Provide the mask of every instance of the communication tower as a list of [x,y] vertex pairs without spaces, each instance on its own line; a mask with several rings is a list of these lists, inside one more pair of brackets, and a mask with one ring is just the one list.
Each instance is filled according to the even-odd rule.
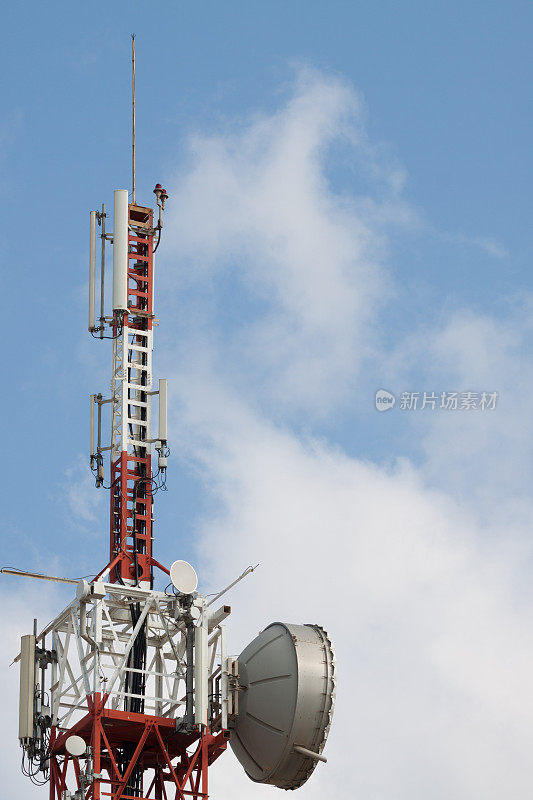
[[[158,183],[154,190],[158,213],[155,221],[153,209],[135,202],[135,134],[132,152],[132,196],[124,189],[115,190],[112,233],[107,233],[107,208],[90,212],[89,295],[89,332],[94,338],[112,340],[111,396],[95,393],[90,397],[90,463],[97,487],[109,490],[109,552],[106,565],[91,581],[76,581],[8,570],[2,572],[76,584],[74,599],[48,624],[21,638],[19,738],[23,751],[23,770],[35,783],[49,783],[49,800],[158,800],[208,798],[208,769],[230,745],[251,779],[289,790],[303,785],[322,756],[332,716],[335,691],[335,663],[332,644],[321,626],[272,623],[235,659],[228,656],[225,621],[232,608],[217,601],[236,581],[209,601],[197,591],[197,574],[189,563],[178,559],[168,568],[154,558],[154,495],[167,484],[167,380],[154,381],[152,370],[154,311],[154,256],[161,239],[167,191]],[[106,315],[104,310],[106,247],[113,246],[112,310]],[[97,248],[100,238],[100,310],[96,318]],[[153,436],[152,399],[158,398],[157,436]],[[109,405],[110,439],[103,441],[103,421]],[[135,54],[133,38],[133,133],[135,129]],[[250,566],[237,580],[253,570]]]

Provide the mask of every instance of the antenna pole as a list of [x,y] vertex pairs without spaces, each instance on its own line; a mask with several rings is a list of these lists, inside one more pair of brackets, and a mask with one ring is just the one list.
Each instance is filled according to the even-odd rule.
[[136,165],[135,146],[135,34],[132,34],[132,204],[136,203],[135,195],[136,191],[135,180]]

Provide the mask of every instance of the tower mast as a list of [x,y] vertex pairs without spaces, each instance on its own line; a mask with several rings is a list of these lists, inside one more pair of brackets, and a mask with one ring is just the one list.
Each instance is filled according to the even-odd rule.
[[[154,234],[152,209],[128,203],[127,190],[115,190],[113,320],[113,359],[111,385],[112,420],[111,431],[110,545],[111,581],[151,587],[153,574],[152,555],[152,510],[151,405],[153,390],[152,365],[153,337],[153,268]],[[166,441],[157,440],[160,452]]]
[[[109,551],[106,565],[91,582],[79,581],[75,600],[41,632],[22,637],[20,719],[19,738],[24,751],[24,770],[31,778],[50,780],[50,800],[118,800],[170,798],[207,798],[208,767],[227,747],[229,682],[224,622],[231,609],[227,606],[212,612],[206,599],[196,592],[196,571],[185,561],[176,561],[169,570],[153,557],[153,492],[165,485],[167,464],[167,379],[154,384],[152,364],[154,315],[154,254],[160,244],[167,191],[158,183],[154,188],[158,210],[157,221],[152,208],[137,203],[135,180],[135,39],[132,35],[132,194],[130,203],[127,189],[114,190],[113,235],[105,233],[106,209],[90,214],[89,331],[95,339],[112,339],[111,397],[106,398],[100,393],[91,395],[91,433],[90,464],[98,487],[109,489]],[[110,241],[113,246],[112,314],[104,314],[105,248]],[[97,224],[101,231],[100,287],[101,307],[97,324],[95,308]],[[154,584],[154,569],[162,570],[172,591],[159,591]],[[103,415],[110,404],[111,432],[109,444],[103,438]],[[157,437],[152,435],[152,397],[159,399]],[[103,463],[109,453],[109,470]]]
[[[236,658],[228,657],[225,622],[231,606],[214,607],[222,595],[255,568],[251,566],[209,601],[197,591],[197,574],[189,563],[177,559],[168,570],[153,557],[154,491],[165,486],[167,465],[167,380],[160,378],[155,389],[152,365],[154,314],[154,255],[160,243],[167,192],[159,183],[154,188],[158,210],[157,222],[152,208],[137,204],[135,186],[135,39],[132,35],[132,198],[126,189],[114,190],[113,235],[106,233],[106,209],[90,212],[89,285],[89,331],[96,340],[112,339],[111,397],[93,393],[90,404],[90,463],[97,487],[109,490],[109,548],[106,565],[91,581],[79,580],[75,598],[39,633],[35,619],[33,633],[21,637],[20,666],[19,738],[23,750],[22,771],[36,783],[49,783],[49,800],[208,800],[208,769],[224,751],[234,730],[233,749],[252,780],[292,790],[306,781],[322,755],[333,712],[335,669],[333,649],[326,632],[318,626],[270,625]],[[106,244],[113,243],[112,310],[108,316],[104,311]],[[96,316],[96,271],[97,225],[100,229],[100,316]],[[103,416],[109,404],[111,428],[110,440],[103,441]],[[75,581],[15,570],[1,570],[10,573],[71,583]],[[158,396],[157,437],[152,434],[152,397]],[[156,588],[155,570],[163,571],[166,590]]]
[[135,114],[135,34],[132,34],[132,203],[135,204],[136,200],[136,186],[135,182],[136,174],[136,164],[135,157],[136,159],[135,146],[135,133],[136,135],[135,126],[136,121]]

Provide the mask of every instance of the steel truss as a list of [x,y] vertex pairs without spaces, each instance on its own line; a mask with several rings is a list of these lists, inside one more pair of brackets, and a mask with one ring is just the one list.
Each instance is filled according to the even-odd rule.
[[128,213],[127,296],[128,311],[115,317],[113,327],[113,364],[111,390],[112,408],[110,522],[110,562],[118,556],[110,581],[142,581],[144,585],[150,585],[152,574],[151,556],[152,544],[151,400],[152,393],[153,309],[153,244],[154,234],[152,209],[129,204]]
[[[106,711],[103,700],[96,695],[86,718],[73,728],[72,732],[90,739],[92,754],[92,775],[80,768],[79,759],[70,757],[64,750],[66,734],[55,737],[52,742],[51,778],[50,799],[62,800],[67,789],[65,778],[70,762],[74,768],[79,790],[83,792],[89,781],[92,785],[81,797],[99,799],[110,796],[114,800],[163,800],[208,797],[208,768],[227,747],[226,731],[214,735],[208,733],[177,737],[175,728],[168,719]],[[154,773],[146,790],[142,789],[142,794],[128,795],[127,785],[129,778],[140,760],[143,774],[149,770]],[[113,742],[113,736],[120,732],[121,737],[128,736],[134,747],[133,755],[125,768],[119,766],[121,757],[118,747]],[[109,777],[95,780],[96,773],[104,769]],[[63,763],[55,753],[65,752]],[[173,766],[172,759],[178,757],[178,762]]]
[[[204,598],[197,596],[190,607],[183,607],[178,597],[154,590],[96,581],[91,585],[81,584],[77,597],[46,627],[38,638],[44,644],[49,635],[57,658],[52,664],[49,692],[52,727],[50,742],[50,800],[86,800],[142,798],[207,798],[207,769],[227,747],[228,681],[225,625],[221,623],[230,610],[227,606],[211,613]],[[72,735],[82,736],[89,749],[83,759],[70,757],[65,748],[66,738]],[[146,668],[140,671],[130,666],[129,655],[140,636],[146,649]],[[130,674],[141,672],[142,680],[137,693],[131,691]],[[132,699],[141,702],[142,713],[126,710]],[[192,636],[194,644],[194,665],[187,647],[187,636]],[[187,676],[194,669],[193,696],[188,696],[188,689],[193,685]],[[134,625],[130,611],[132,603],[138,608]]]
[[[207,798],[209,765],[226,749],[228,739],[229,683],[224,620],[231,610],[225,605],[213,613],[203,596],[154,591],[154,567],[170,572],[153,558],[153,490],[164,485],[168,452],[166,438],[166,381],[164,385],[164,427],[160,395],[160,440],[151,439],[152,376],[154,235],[162,229],[161,214],[167,194],[158,184],[155,190],[160,214],[155,229],[152,209],[129,203],[125,217],[126,191],[115,191],[114,255],[118,292],[112,318],[100,317],[112,327],[113,359],[110,400],[93,394],[91,404],[91,461],[98,487],[104,484],[103,451],[110,451],[110,543],[108,565],[90,584],[80,580],[75,599],[40,633],[26,637],[27,702],[24,711],[21,741],[33,777],[39,771],[50,777],[50,800],[118,800]],[[111,440],[109,446],[101,446],[101,409],[111,402]],[[98,447],[94,446],[94,402],[98,402]],[[157,474],[152,473],[152,445],[159,452]],[[107,238],[102,228],[103,254]]]

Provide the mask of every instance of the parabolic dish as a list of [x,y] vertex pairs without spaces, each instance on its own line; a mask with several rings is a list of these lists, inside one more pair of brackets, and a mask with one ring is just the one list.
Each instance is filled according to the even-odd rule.
[[335,658],[332,644],[324,630],[316,625],[296,625],[276,622],[269,626],[243,650],[238,660],[239,684],[243,689],[239,694],[239,705],[233,734],[230,741],[232,749],[248,775],[254,781],[273,785],[285,789],[295,789],[304,784],[314,770],[327,738],[333,713],[335,693]]
[[86,743],[83,738],[77,735],[71,735],[66,739],[65,743],[65,747],[67,751],[70,755],[74,757],[78,757],[82,756],[86,753],[87,747]]
[[170,569],[170,574],[171,582],[177,590],[184,594],[191,594],[196,590],[198,582],[197,575],[192,565],[185,561],[181,560],[174,561]]

